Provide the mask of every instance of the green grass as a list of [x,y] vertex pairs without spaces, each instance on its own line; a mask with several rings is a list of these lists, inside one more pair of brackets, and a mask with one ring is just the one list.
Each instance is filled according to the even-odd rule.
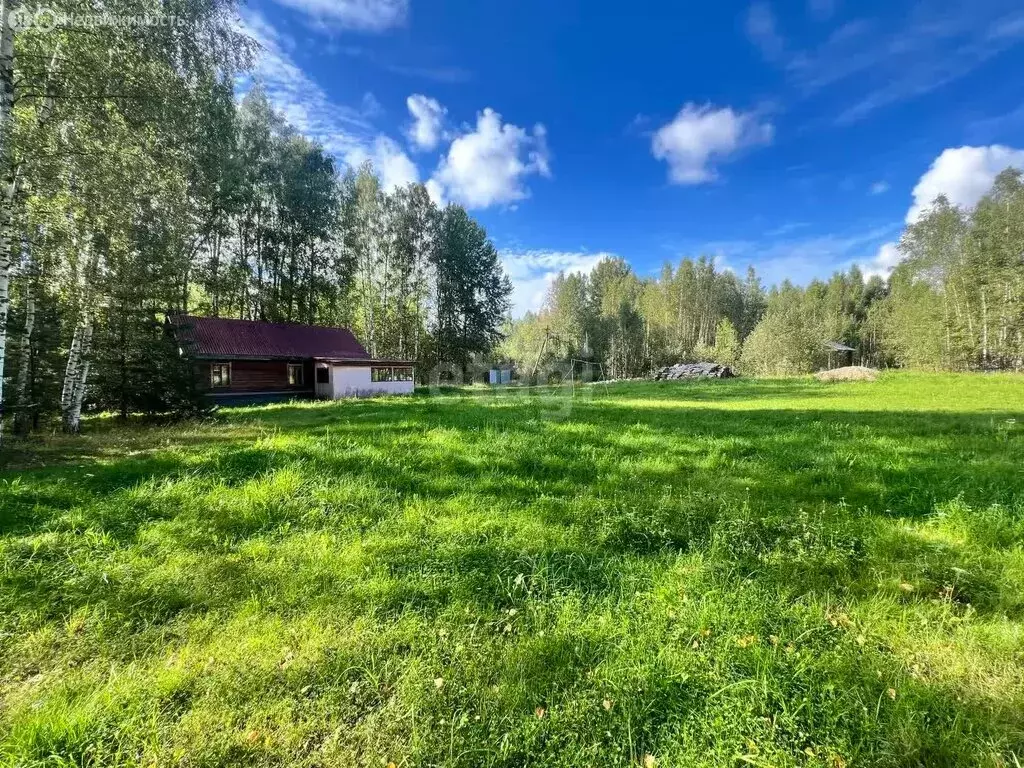
[[1024,378],[893,374],[875,383],[821,384],[808,380],[627,384],[578,390],[574,400],[547,390],[447,393],[401,399],[283,405],[224,412],[209,424],[157,428],[92,419],[81,438],[54,437],[9,458],[0,481],[0,760],[8,765],[464,766],[1021,766],[1024,752]]

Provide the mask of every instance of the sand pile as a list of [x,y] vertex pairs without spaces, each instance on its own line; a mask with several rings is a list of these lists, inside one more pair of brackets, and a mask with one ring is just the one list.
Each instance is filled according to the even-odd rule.
[[877,379],[879,374],[879,370],[863,366],[849,366],[836,369],[821,371],[815,374],[815,378],[819,381],[826,382],[849,381],[873,381]]

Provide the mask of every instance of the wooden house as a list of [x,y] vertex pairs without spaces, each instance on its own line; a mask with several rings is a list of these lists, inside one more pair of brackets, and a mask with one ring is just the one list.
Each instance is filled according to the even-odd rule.
[[337,398],[386,394],[408,394],[414,390],[414,362],[406,360],[372,358],[348,328],[177,315],[168,317],[168,324],[174,333],[182,350],[195,360],[195,372],[199,386],[219,404],[245,404],[297,398]]

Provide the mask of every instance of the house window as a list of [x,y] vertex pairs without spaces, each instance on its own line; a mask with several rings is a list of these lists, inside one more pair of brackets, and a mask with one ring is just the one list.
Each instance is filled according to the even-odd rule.
[[301,386],[303,383],[303,364],[288,364],[288,382],[289,386]]
[[316,384],[330,384],[330,373],[328,368],[320,366],[316,370]]
[[231,363],[212,363],[210,367],[211,379],[211,387],[229,387],[231,383]]
[[409,367],[402,367],[400,368],[394,368],[394,374],[395,380],[404,382],[409,381],[413,381],[413,368]]
[[377,367],[371,369],[371,380],[374,382],[389,382],[394,380],[393,373],[393,369],[389,368],[375,368]]

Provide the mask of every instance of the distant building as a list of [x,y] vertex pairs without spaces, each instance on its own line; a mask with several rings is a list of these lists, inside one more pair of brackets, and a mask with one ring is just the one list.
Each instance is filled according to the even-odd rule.
[[828,354],[828,369],[853,365],[853,356],[856,351],[856,349],[835,341],[827,341],[824,346]]
[[380,394],[409,394],[414,390],[414,362],[405,360],[371,358],[349,329],[306,325],[177,315],[167,319],[183,350],[194,358],[197,383],[212,399],[222,404],[244,404],[307,397],[332,399]]
[[511,384],[512,376],[512,368],[492,368],[489,372],[489,383],[492,385]]

